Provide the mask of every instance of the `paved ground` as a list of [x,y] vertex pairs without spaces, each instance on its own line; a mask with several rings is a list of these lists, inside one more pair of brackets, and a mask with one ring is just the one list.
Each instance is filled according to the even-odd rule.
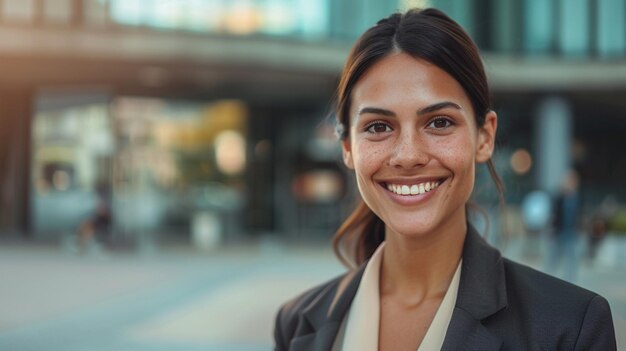
[[[274,314],[279,304],[304,289],[338,274],[343,270],[327,248],[286,248],[276,245],[242,246],[203,254],[188,248],[170,248],[146,255],[129,252],[72,254],[53,246],[0,245],[0,350],[15,351],[63,350],[72,351],[214,350],[225,351],[270,350]],[[593,267],[582,266],[579,283],[608,297],[613,310],[620,344],[626,346],[626,274],[622,266],[611,262]],[[510,245],[510,255],[522,257],[520,246]],[[530,264],[538,265],[538,259],[529,259]]]

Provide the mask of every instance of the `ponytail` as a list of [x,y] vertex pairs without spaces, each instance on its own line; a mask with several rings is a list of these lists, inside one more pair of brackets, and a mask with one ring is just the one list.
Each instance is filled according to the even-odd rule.
[[370,258],[376,249],[385,239],[385,223],[375,214],[371,210],[361,199],[355,209],[337,231],[332,241],[334,252],[338,259],[346,266],[350,268],[354,268],[359,266]]

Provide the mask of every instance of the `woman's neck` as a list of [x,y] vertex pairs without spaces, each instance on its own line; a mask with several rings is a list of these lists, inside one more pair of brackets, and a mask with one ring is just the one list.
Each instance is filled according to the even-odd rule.
[[380,296],[394,296],[406,301],[408,305],[418,304],[426,298],[443,297],[458,265],[461,256],[468,224],[464,221],[449,221],[435,232],[413,237],[387,231],[386,240],[383,256],[380,280]]

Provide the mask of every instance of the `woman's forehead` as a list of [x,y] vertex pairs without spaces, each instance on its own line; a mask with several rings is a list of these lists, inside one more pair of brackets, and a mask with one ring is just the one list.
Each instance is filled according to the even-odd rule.
[[351,114],[367,105],[379,105],[390,107],[408,104],[414,105],[418,109],[438,101],[451,101],[461,106],[464,110],[471,109],[471,104],[467,95],[460,84],[449,74],[435,65],[424,60],[414,58],[403,52],[385,57],[368,69],[355,85],[352,96]]

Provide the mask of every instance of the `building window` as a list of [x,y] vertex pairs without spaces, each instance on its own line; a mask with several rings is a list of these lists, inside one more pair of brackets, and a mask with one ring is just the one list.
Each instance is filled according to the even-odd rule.
[[518,12],[515,11],[517,8],[514,0],[501,0],[493,2],[494,7],[493,11],[495,26],[492,30],[494,43],[493,44],[493,49],[500,52],[507,53],[512,53],[520,46],[521,38],[519,34],[519,28],[520,22]]
[[555,11],[554,0],[527,0],[524,10],[524,37],[523,48],[528,54],[535,55],[548,54],[553,47],[554,37],[554,29],[557,18]]
[[84,14],[83,14],[85,21],[89,26],[98,27],[102,27],[106,26],[109,20],[109,5],[108,1],[98,0],[84,0],[83,4]]
[[475,0],[458,1],[454,0],[437,0],[432,2],[432,6],[440,9],[460,24],[472,38],[475,38],[475,31],[474,24],[472,20],[474,18]]
[[35,13],[35,0],[5,0],[0,2],[0,8],[3,20],[10,22],[22,22],[31,23],[34,21]]
[[44,21],[50,23],[67,24],[71,21],[72,13],[72,5],[71,0],[46,0],[43,4],[43,11]]
[[560,0],[559,13],[559,48],[562,53],[567,56],[581,56],[587,54],[589,50],[589,35],[590,31],[589,20],[589,4],[588,0]]
[[598,54],[603,57],[619,57],[623,56],[625,52],[626,36],[626,6],[624,0],[598,0],[597,5],[597,44]]

